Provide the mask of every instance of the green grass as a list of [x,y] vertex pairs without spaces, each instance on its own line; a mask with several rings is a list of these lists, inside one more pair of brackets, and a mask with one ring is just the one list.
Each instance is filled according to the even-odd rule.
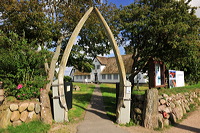
[[116,119],[116,85],[114,84],[101,84],[100,86],[103,98],[104,105],[106,110],[107,115],[109,116],[112,121],[115,121]]
[[150,89],[149,88],[148,85],[143,85],[139,86],[139,88],[138,90],[136,84],[133,89],[132,94],[137,95],[144,95],[146,90]]
[[[181,87],[169,88],[171,89],[167,88],[163,88],[159,89],[159,95],[163,94],[164,93],[169,95],[174,94],[188,92],[194,91],[198,89],[200,89],[200,81],[198,84],[187,86]],[[132,94],[141,95],[145,94],[145,91],[149,89],[148,86],[139,86],[139,91],[136,86],[135,86],[133,90]]]
[[23,123],[22,125],[14,127],[12,126],[10,126],[6,129],[0,129],[0,133],[28,133],[26,132],[31,133],[47,133],[50,128],[50,125],[43,124],[42,122],[38,121],[33,121],[29,123]]
[[72,109],[69,110],[69,118],[70,122],[75,123],[76,123],[83,119],[84,117],[84,111],[85,111],[87,107],[90,102],[91,97],[94,89],[95,87],[95,85],[93,84],[75,83],[72,84],[75,85],[76,85],[80,87],[82,89],[79,91],[73,91],[73,98],[72,105]]
[[163,94],[164,93],[169,95],[173,94],[182,93],[194,91],[198,89],[199,91],[200,87],[200,82],[197,84],[183,87],[169,88],[171,89],[167,88],[168,89],[163,88],[159,90],[159,94]]

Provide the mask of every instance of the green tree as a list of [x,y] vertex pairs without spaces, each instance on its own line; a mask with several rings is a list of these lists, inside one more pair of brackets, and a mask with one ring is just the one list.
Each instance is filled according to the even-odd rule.
[[[122,42],[126,42],[125,47],[126,53],[132,53],[134,61],[132,73],[130,78],[133,84],[134,82],[133,78],[143,69],[144,69],[148,61],[151,57],[160,59],[166,63],[168,68],[174,68],[175,67],[181,70],[184,70],[187,74],[191,73],[198,73],[197,69],[198,66],[194,65],[199,62],[198,56],[199,50],[199,19],[194,15],[195,11],[195,7],[191,7],[189,4],[190,0],[188,1],[183,0],[179,1],[173,0],[165,0],[161,1],[149,0],[138,0],[128,6],[122,7],[120,8],[120,12],[118,18],[121,29]],[[195,80],[199,81],[199,78]]]
[[[1,67],[0,74],[0,81],[4,81],[7,92],[6,95],[10,95],[14,96],[19,99],[26,99],[35,98],[39,96],[40,88],[42,88],[46,82],[45,83],[46,77],[46,76],[43,65],[44,63],[42,56],[44,53],[44,51],[36,51],[37,48],[34,47],[35,43],[35,42],[28,43],[26,39],[22,37],[20,37],[15,33],[12,32],[8,34],[10,36],[6,36],[1,30],[0,35],[0,69]],[[17,85],[18,85],[21,84],[24,86],[22,90],[21,88],[16,89]],[[19,93],[23,91],[23,93]],[[28,89],[31,88],[30,90]],[[35,92],[33,93],[30,92]]]
[[[46,85],[44,91],[41,92],[41,101],[44,108],[42,114],[42,118],[47,124],[52,122],[50,105],[49,100],[48,93],[50,90],[51,84],[53,80],[56,64],[61,56],[66,46],[66,42],[67,42],[72,32],[76,25],[87,9],[91,6],[97,6],[104,15],[108,22],[112,22],[112,18],[113,14],[112,10],[116,8],[114,5],[108,5],[108,3],[101,4],[98,0],[90,1],[83,0],[75,1],[56,1],[40,0],[42,1],[34,0],[25,1],[11,0],[2,0],[0,4],[0,8],[1,16],[0,15],[1,22],[0,29],[5,33],[16,32],[20,37],[24,36],[28,42],[36,41],[34,47],[38,47],[40,46],[42,50],[46,50],[49,48],[55,49],[54,53],[50,59],[44,54],[41,56],[45,62],[44,61],[45,70],[47,74],[47,78],[50,82]],[[72,51],[71,57],[68,65],[73,65],[82,60],[81,65],[75,65],[79,70],[84,71],[89,70],[91,60],[85,59],[86,55],[94,58],[97,54],[103,54],[110,51],[110,47],[108,44],[108,40],[105,35],[104,31],[101,29],[100,24],[95,18],[95,14],[91,14],[90,18],[82,30],[79,37],[80,37],[77,44]],[[116,23],[110,23],[113,30]],[[80,54],[80,51],[84,51],[84,52]],[[78,66],[83,65],[83,68]],[[44,117],[48,115],[48,118]]]

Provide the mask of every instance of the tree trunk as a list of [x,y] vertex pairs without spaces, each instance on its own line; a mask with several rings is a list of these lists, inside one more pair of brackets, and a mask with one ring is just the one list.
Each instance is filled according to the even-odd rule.
[[50,101],[49,95],[47,90],[46,89],[42,89],[44,90],[41,90],[40,95],[41,109],[41,120],[46,124],[50,124],[51,126],[52,122],[52,115]]
[[57,43],[58,44],[55,52],[53,57],[51,61],[50,68],[48,68],[48,64],[46,62],[45,66],[45,70],[47,70],[47,74],[48,74],[47,80],[50,82],[46,84],[45,89],[41,91],[40,97],[41,107],[42,108],[41,113],[41,119],[44,123],[49,124],[51,125],[52,123],[53,117],[52,119],[52,114],[50,100],[49,96],[50,88],[52,84],[55,71],[56,63],[58,60],[58,58],[60,54],[61,47],[61,43],[64,37],[62,36],[61,36]]

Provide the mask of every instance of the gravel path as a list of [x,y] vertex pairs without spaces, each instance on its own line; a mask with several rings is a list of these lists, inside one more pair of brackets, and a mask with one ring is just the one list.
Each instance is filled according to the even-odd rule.
[[[128,131],[119,127],[119,126],[115,124],[110,120],[106,114],[105,109],[103,103],[102,94],[100,90],[99,85],[96,85],[96,87],[94,91],[92,96],[90,105],[89,105],[85,115],[84,121],[80,123],[80,124],[77,128],[77,133],[128,133]],[[113,106],[115,106],[114,104]]]

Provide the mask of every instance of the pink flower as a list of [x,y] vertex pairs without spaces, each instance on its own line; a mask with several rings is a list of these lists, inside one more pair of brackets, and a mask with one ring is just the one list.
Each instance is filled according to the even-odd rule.
[[43,91],[43,88],[40,88],[40,91]]
[[24,86],[22,84],[19,84],[16,89],[20,89]]
[[32,92],[35,94],[36,94],[36,92]]
[[22,94],[25,95],[27,94]]
[[20,95],[16,96],[19,97],[20,97]]

